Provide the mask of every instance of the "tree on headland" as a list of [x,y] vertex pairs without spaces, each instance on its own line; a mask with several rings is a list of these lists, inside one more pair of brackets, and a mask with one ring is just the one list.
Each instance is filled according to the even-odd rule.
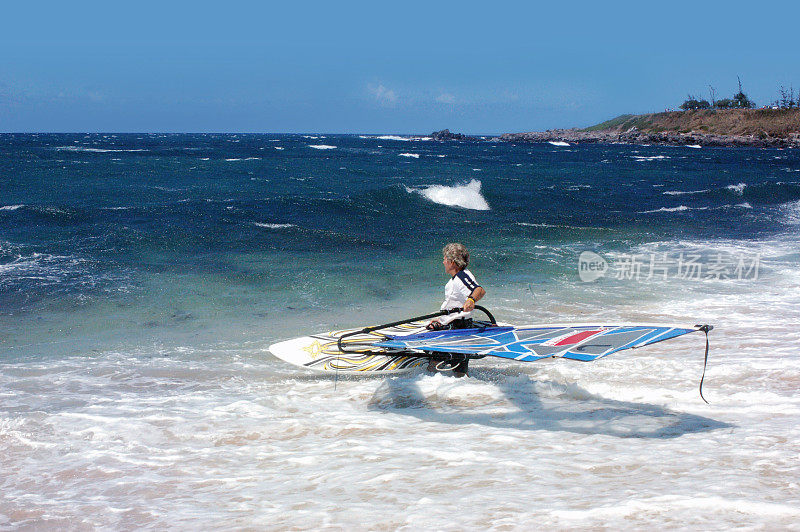
[[687,110],[712,109],[751,109],[756,107],[756,104],[744,93],[742,87],[741,80],[737,75],[738,87],[739,91],[730,98],[716,99],[716,89],[710,84],[709,89],[711,99],[711,103],[704,99],[689,94],[686,100],[680,105],[680,109]]
[[772,104],[773,107],[781,109],[792,109],[796,107],[800,107],[800,95],[798,95],[798,100],[795,101],[793,85],[787,90],[782,84],[779,90],[780,97]]
[[711,106],[707,100],[698,98],[690,94],[689,94],[684,102],[680,106],[681,109],[686,110],[709,109]]
[[739,76],[737,76],[739,91],[734,95],[733,100],[733,108],[748,109],[755,108],[756,104],[743,92],[742,87],[741,81]]
[[718,100],[716,103],[715,108],[720,109],[729,109],[734,107],[733,102],[733,100],[729,98],[725,98],[721,100]]

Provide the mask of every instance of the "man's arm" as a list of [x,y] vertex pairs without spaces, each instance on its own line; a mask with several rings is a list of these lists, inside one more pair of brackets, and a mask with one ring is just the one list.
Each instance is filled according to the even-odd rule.
[[486,292],[481,286],[476,287],[466,301],[463,307],[463,310],[468,312],[474,310],[475,303],[481,299],[485,296]]

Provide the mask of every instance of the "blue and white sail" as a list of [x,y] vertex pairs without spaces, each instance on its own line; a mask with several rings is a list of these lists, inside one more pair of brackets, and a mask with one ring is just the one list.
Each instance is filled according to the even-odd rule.
[[708,330],[709,326],[616,325],[574,324],[568,325],[497,326],[455,330],[433,331],[401,336],[389,336],[387,340],[374,343],[376,347],[400,349],[423,353],[454,353],[472,355],[486,355],[528,362],[548,358],[564,358],[582,361],[591,361],[622,350],[636,348],[695,332]]

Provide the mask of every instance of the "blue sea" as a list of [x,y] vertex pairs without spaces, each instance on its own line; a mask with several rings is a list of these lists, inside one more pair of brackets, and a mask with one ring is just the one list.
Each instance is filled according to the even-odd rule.
[[[800,153],[794,150],[665,146],[514,144],[494,141],[448,142],[396,135],[161,134],[1,134],[0,147],[0,527],[83,529],[176,528],[524,529],[531,526],[637,528],[660,526],[706,530],[735,527],[796,529],[800,519],[800,354]],[[446,280],[440,249],[450,241],[463,242],[471,251],[470,268],[488,292],[482,303],[503,321],[520,324],[613,321],[714,325],[703,402],[697,392],[706,338],[698,334],[585,364],[560,359],[532,364],[485,360],[473,362],[469,380],[418,373],[388,377],[332,379],[285,364],[268,353],[270,343],[310,333],[386,322],[437,310]],[[591,259],[602,265],[602,274],[589,279],[581,265]]]

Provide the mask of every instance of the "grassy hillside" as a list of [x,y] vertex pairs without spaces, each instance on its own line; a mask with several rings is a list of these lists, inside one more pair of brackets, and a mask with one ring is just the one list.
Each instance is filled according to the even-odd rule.
[[585,129],[590,132],[605,131],[625,132],[634,127],[643,132],[703,133],[721,135],[732,135],[786,138],[794,134],[800,134],[800,110],[796,109],[773,110],[769,109],[735,110],[712,110],[680,111],[638,115],[626,114]]

